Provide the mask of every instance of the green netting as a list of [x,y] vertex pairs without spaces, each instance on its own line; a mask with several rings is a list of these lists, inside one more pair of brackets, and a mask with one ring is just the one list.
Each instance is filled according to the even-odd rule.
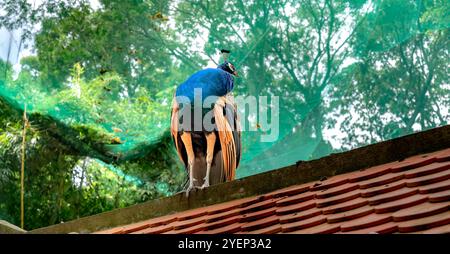
[[[116,83],[120,86],[120,78],[116,76],[103,76],[103,78],[87,83],[81,80],[74,80],[73,87],[49,92],[40,90],[39,86],[29,87],[27,83],[27,88],[15,86],[16,82],[2,85],[0,95],[17,108],[22,110],[26,107],[29,114],[36,114],[38,119],[46,118],[45,125],[55,125],[53,132],[76,147],[85,146],[83,153],[106,160],[110,159],[125,160],[144,154],[146,148],[158,142],[170,123],[168,116],[170,112],[170,98],[173,93],[173,89],[169,88],[159,92],[158,96],[163,97],[162,101],[152,101],[144,91],[139,92],[136,96],[137,103],[133,103],[127,98],[120,98],[120,96],[113,96],[104,89]],[[74,75],[81,75],[81,67],[77,64],[74,70],[80,72]]]
[[[75,12],[76,8],[69,9],[58,17],[45,21],[34,42],[41,63],[34,66],[28,57],[22,64],[34,70],[23,68],[20,74],[5,67],[0,84],[0,97],[16,109],[22,110],[26,107],[33,119],[59,138],[83,154],[111,163],[144,157],[152,146],[156,145],[169,133],[171,100],[176,86],[194,72],[207,66],[209,58],[219,62],[218,48],[228,48],[232,50],[230,61],[236,64],[241,76],[236,81],[234,95],[279,97],[278,138],[271,142],[262,142],[260,138],[272,130],[255,115],[245,115],[244,122],[256,130],[244,130],[242,160],[237,176],[241,177],[289,165],[301,160],[310,160],[335,152],[373,143],[448,123],[450,115],[448,68],[450,10],[448,1],[363,1],[247,1],[231,0],[224,6],[218,1],[180,1],[162,4],[159,8],[153,1],[125,1],[131,12],[114,7],[117,1],[99,1],[102,8]],[[127,29],[123,27],[102,31],[103,13],[107,10],[114,10],[130,18],[128,25],[138,28],[137,23],[149,28],[145,31],[148,41],[141,43],[138,36],[130,31],[134,37],[120,37],[116,30]],[[90,29],[95,32],[84,34],[77,26],[84,26],[85,19],[77,23],[77,16],[87,15],[93,20]],[[118,61],[125,61],[133,74],[128,73],[118,66]],[[103,51],[96,49],[89,36],[98,41]],[[50,54],[43,55],[45,44],[54,49]],[[75,57],[67,52],[81,49],[83,53]],[[59,28],[74,33],[66,35],[57,34]],[[139,51],[150,54],[160,52],[146,59]],[[147,27],[147,16],[151,17],[153,24]],[[119,50],[138,53],[118,54]],[[269,122],[276,116],[269,111]],[[112,63],[105,64],[102,54]],[[100,41],[97,37],[99,33],[105,33]],[[195,47],[196,42],[202,44],[199,49]],[[52,66],[45,66],[47,60]]]

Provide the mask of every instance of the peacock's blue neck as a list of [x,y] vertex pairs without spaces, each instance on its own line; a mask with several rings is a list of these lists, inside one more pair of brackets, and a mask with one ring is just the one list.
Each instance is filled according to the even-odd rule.
[[188,99],[194,105],[194,98],[201,95],[201,99],[202,103],[210,96],[214,96],[218,97],[223,96],[232,91],[234,87],[234,80],[233,76],[229,73],[225,71],[220,69],[208,68],[195,73],[184,82],[177,88],[176,95],[178,97],[182,96]]

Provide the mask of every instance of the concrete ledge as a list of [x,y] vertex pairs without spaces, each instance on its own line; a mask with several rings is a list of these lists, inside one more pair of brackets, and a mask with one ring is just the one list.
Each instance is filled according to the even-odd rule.
[[366,146],[345,152],[334,154],[315,160],[302,162],[283,168],[213,186],[193,193],[187,198],[181,193],[168,197],[154,200],[124,208],[111,211],[59,224],[33,230],[28,233],[67,233],[72,232],[87,233],[122,225],[190,209],[214,204],[265,193],[296,184],[300,184],[319,180],[324,177],[328,177],[402,159],[418,154],[432,152],[450,147],[450,126],[445,126]]
[[0,220],[0,234],[22,234],[26,233],[26,231],[4,220]]

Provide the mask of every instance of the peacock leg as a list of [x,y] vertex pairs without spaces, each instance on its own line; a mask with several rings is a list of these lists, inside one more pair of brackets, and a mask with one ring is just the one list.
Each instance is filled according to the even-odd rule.
[[210,173],[211,165],[213,157],[215,143],[216,141],[216,136],[214,132],[212,132],[206,134],[207,146],[206,160],[207,166],[206,175],[204,179],[204,183],[201,188],[209,187]]
[[189,175],[189,185],[187,189],[186,190],[186,194],[187,198],[189,196],[189,192],[193,189],[194,185],[194,181],[196,181],[193,176],[193,172],[195,157],[193,149],[192,142],[191,133],[189,132],[183,132],[181,135],[182,142],[184,143],[186,150],[188,159]]

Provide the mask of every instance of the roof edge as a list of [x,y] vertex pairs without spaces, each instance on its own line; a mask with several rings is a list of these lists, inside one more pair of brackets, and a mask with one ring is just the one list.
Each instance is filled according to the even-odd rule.
[[4,220],[0,220],[0,234],[21,234],[26,233],[26,231]]
[[300,161],[293,165],[232,181],[212,186],[206,189],[191,192],[188,199],[183,192],[167,197],[161,198],[124,208],[118,209],[58,224],[29,231],[28,233],[68,233],[72,232],[87,233],[133,223],[152,218],[196,208],[247,197],[266,193],[293,185],[316,181],[325,177],[329,177],[402,159],[414,155],[436,151],[450,147],[450,125],[440,127],[373,144],[309,161]]

